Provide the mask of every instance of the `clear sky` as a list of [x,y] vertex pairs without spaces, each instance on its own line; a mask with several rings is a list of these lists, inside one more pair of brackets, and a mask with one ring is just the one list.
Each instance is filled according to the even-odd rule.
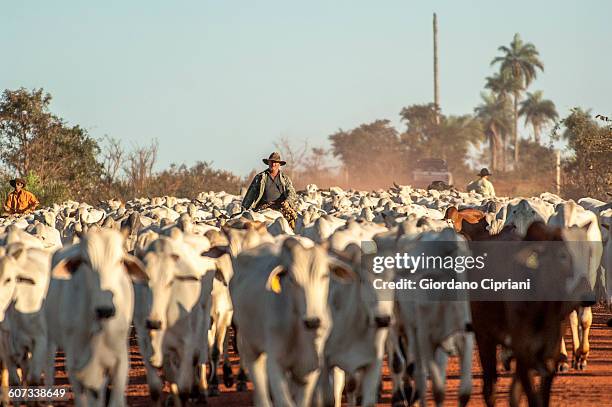
[[73,124],[81,124],[95,137],[107,135],[123,140],[126,146],[157,138],[160,146],[158,170],[173,162],[192,164],[198,160],[213,161],[213,165],[244,175],[254,168],[261,168],[261,158],[273,150],[273,142],[283,135],[297,141],[307,139],[312,146],[328,146],[328,134],[374,120],[388,118],[401,129],[397,114],[405,105],[432,102],[432,12],[438,12],[441,104],[444,114],[469,114],[479,102],[485,78],[495,70],[489,64],[500,45],[508,45],[516,31],[539,50],[546,69],[529,90],[543,90],[545,97],[552,99],[563,117],[573,105],[593,109],[594,113],[612,114],[612,0],[496,1],[320,0],[298,1],[279,0],[121,1],[57,1],[10,1],[0,3],[0,89],[42,87],[53,95],[51,110]]

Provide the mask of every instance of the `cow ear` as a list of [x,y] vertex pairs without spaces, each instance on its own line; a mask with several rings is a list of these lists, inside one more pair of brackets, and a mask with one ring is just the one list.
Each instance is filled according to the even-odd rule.
[[229,253],[229,245],[225,245],[223,246],[216,246],[208,250],[201,253],[201,256],[204,256],[212,258],[217,258],[227,253]]
[[457,216],[458,212],[458,210],[456,207],[452,206],[451,206],[447,208],[445,212],[444,219],[452,219]]
[[533,270],[537,270],[540,266],[539,261],[539,256],[538,252],[532,249],[527,248],[518,252],[515,256],[516,261],[521,265],[528,268]]
[[127,226],[123,226],[120,228],[120,232],[124,240],[126,240],[128,237],[130,233],[130,228]]
[[141,260],[134,256],[129,254],[125,254],[123,258],[123,262],[127,270],[128,274],[133,281],[139,283],[148,282],[149,278],[146,272],[146,269],[144,265]]
[[223,274],[219,269],[216,269],[215,272],[214,278],[219,281],[225,286],[228,286],[228,283],[227,283]]
[[25,246],[21,243],[14,243],[9,245],[7,249],[6,254],[14,258],[18,262],[22,261],[25,257],[27,253],[26,252]]
[[67,280],[71,278],[73,273],[79,268],[82,262],[80,258],[70,258],[62,260],[53,267],[51,272],[52,278],[59,279]]
[[286,274],[286,269],[281,265],[277,265],[271,272],[266,283],[266,290],[272,291],[278,295],[281,291],[281,283],[280,278]]
[[330,256],[329,259],[329,267],[331,276],[338,281],[345,283],[349,283],[355,281],[357,278],[357,276],[350,264],[337,258]]

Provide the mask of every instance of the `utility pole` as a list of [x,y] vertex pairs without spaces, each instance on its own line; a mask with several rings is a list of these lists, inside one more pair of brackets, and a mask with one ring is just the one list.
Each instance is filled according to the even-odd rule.
[[433,15],[433,28],[434,50],[434,102],[436,109],[436,123],[439,124],[439,112],[440,108],[439,97],[439,80],[438,57],[438,37],[437,16],[435,12]]

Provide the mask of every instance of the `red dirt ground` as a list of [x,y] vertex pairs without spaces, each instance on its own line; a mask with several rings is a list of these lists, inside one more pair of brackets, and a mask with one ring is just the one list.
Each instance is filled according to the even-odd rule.
[[[600,407],[612,405],[612,329],[605,325],[610,315],[601,308],[595,308],[591,335],[591,350],[587,371],[570,370],[570,372],[557,375],[553,385],[552,406],[593,406]],[[142,361],[134,340],[130,349],[131,368],[129,374],[129,385],[127,391],[128,405],[143,407],[150,404]],[[250,392],[237,393],[234,389],[226,389],[221,383],[220,388],[221,394],[217,397],[209,398],[209,405],[213,407],[240,407],[252,405]],[[449,364],[445,406],[456,406],[459,383],[458,361],[453,357]],[[473,390],[469,406],[484,406],[482,395],[482,376],[476,350],[473,359]],[[501,373],[498,383],[498,399],[496,405],[507,405],[511,376],[507,373]],[[391,382],[385,365],[383,376],[383,393],[381,406],[389,406],[391,399]],[[58,385],[68,385],[63,367],[63,358],[60,354],[57,359],[56,381]],[[233,358],[234,374],[238,371],[237,359]],[[433,405],[430,394],[428,394],[429,404]],[[526,400],[522,400],[522,405],[527,405]],[[571,339],[566,334],[566,340]],[[249,382],[249,389],[253,388]]]

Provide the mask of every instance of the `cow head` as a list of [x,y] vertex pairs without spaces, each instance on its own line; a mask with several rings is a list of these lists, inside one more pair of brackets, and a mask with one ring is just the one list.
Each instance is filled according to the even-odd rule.
[[532,223],[537,221],[546,223],[547,219],[545,214],[541,213],[542,211],[536,209],[535,204],[524,199],[523,199],[515,205],[509,203],[504,226],[513,225],[516,229],[516,233],[521,236],[525,236],[529,227]]
[[[375,274],[367,267],[362,267],[361,261],[362,257],[361,247],[353,242],[346,247],[342,253],[335,253],[334,256],[338,256],[341,260],[350,265],[353,270],[355,270],[359,278],[357,283],[359,284],[358,293],[359,301],[365,306],[368,317],[368,323],[378,328],[387,328],[392,322],[394,303],[386,290],[374,289],[374,279],[381,279],[386,282],[392,281],[395,276],[394,270],[385,268],[383,272],[379,274]],[[343,295],[343,288],[340,288],[338,294]]]
[[[124,301],[125,295],[124,289],[121,284],[127,276],[136,281],[146,281],[148,277],[145,272],[143,264],[135,257],[127,254],[124,249],[124,240],[120,232],[110,229],[99,229],[93,226],[83,237],[79,243],[56,252],[53,257],[52,264],[52,277],[62,279],[71,279],[77,272],[82,274],[85,287],[79,288],[86,290],[90,300],[92,319],[103,320],[113,317],[116,311],[114,301]],[[121,298],[114,299],[115,295]]]
[[7,255],[13,257],[17,262],[15,279],[16,283],[15,296],[16,300],[15,307],[19,312],[29,314],[40,311],[48,289],[49,279],[50,252],[46,250],[37,248],[27,248],[23,243],[13,243],[7,247]]
[[305,329],[312,331],[321,332],[329,328],[329,311],[327,306],[330,276],[343,281],[350,281],[355,279],[355,274],[349,265],[339,260],[330,260],[325,247],[318,245],[308,248],[304,247],[297,239],[289,238],[284,241],[279,258],[280,264],[272,270],[266,284],[266,288],[277,295],[282,295],[290,299],[291,305],[301,320]]
[[[591,288],[595,287],[598,270],[600,265],[603,248],[602,241],[602,235],[597,217],[593,212],[585,210],[573,201],[558,204],[555,208],[556,212],[552,215],[548,221],[548,225],[557,227],[567,231],[568,228],[574,227],[582,230],[584,236],[576,232],[566,233],[564,240],[573,241],[568,246],[575,264],[575,272],[581,272],[578,268],[582,268],[582,272],[587,276]],[[582,242],[576,239],[584,239]],[[583,267],[586,263],[586,269]]]

